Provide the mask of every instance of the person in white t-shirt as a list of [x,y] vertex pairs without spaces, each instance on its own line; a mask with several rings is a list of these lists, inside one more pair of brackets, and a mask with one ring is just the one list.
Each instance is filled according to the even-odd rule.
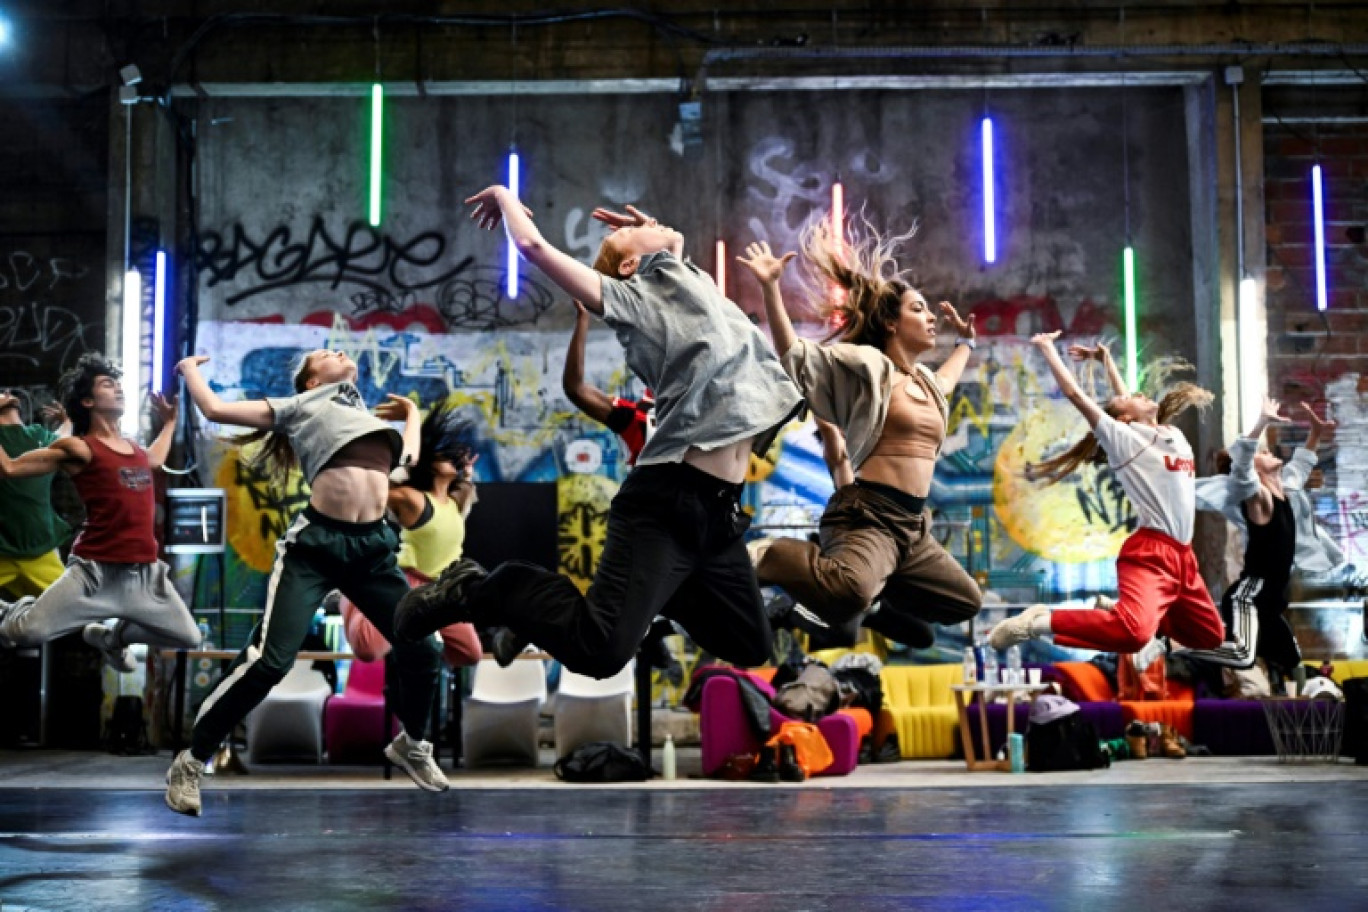
[[[1036,334],[1031,342],[1042,352],[1063,393],[1088,421],[1093,431],[1067,451],[1032,468],[1031,475],[1053,484],[1098,455],[1099,446],[1137,513],[1139,528],[1125,541],[1117,560],[1119,598],[1112,605],[1088,610],[1054,611],[1040,604],[998,624],[989,636],[992,647],[1000,650],[1032,638],[1053,634],[1057,645],[1128,654],[1141,650],[1159,633],[1196,649],[1214,649],[1224,640],[1224,623],[1201,577],[1191,545],[1195,515],[1195,464],[1192,449],[1182,433],[1167,423],[1190,406],[1203,407],[1211,402],[1211,394],[1190,383],[1177,383],[1159,404],[1140,393],[1115,395],[1103,408],[1084,393],[1054,347],[1059,332]],[[1114,374],[1112,386],[1124,389]]]

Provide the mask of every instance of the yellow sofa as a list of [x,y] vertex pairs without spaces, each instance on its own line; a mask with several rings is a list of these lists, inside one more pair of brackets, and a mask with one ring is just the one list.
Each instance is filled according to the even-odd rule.
[[958,713],[950,686],[962,682],[962,666],[957,664],[886,666],[880,671],[886,709],[897,731],[902,758],[948,758],[956,755],[957,747]]
[[[1368,659],[1332,659],[1332,678],[1337,684],[1342,686],[1345,681],[1354,678],[1368,677]],[[1308,661],[1304,663],[1311,668],[1317,669],[1321,666],[1319,661]]]

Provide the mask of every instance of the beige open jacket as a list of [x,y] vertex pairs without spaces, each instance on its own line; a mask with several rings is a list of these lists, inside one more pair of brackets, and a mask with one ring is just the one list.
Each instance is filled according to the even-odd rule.
[[[856,472],[874,450],[882,434],[897,373],[892,361],[873,346],[844,343],[825,345],[799,338],[781,357],[783,367],[802,392],[815,416],[834,424],[844,432],[851,465]],[[949,406],[938,376],[919,362],[914,368],[934,397],[943,419],[948,423]]]

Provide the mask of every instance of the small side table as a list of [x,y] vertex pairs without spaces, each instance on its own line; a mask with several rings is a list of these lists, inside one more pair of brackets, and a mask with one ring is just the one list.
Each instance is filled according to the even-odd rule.
[[1338,700],[1296,697],[1260,697],[1279,761],[1337,762],[1344,729],[1344,703]]
[[[1010,761],[993,760],[987,721],[987,705],[989,698],[1001,694],[1007,695],[1007,708],[1006,723],[1008,737],[1014,732],[1015,705],[1018,694],[1027,694],[1031,696],[1046,689],[1046,684],[989,684],[978,683],[952,685],[958,709],[959,721],[967,768],[971,771],[1010,771]],[[980,706],[979,723],[984,759],[976,759],[974,742],[968,717],[968,708],[976,699]]]

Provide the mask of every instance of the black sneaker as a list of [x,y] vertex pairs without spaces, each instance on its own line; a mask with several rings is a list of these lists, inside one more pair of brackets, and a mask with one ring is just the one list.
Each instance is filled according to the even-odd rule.
[[883,743],[874,755],[873,762],[878,763],[894,763],[901,762],[902,758],[899,740],[897,732],[891,732],[886,737]]
[[528,640],[520,636],[508,627],[498,627],[491,630],[491,652],[499,665],[506,668],[511,665],[529,644]]
[[471,585],[489,576],[481,565],[470,559],[460,559],[446,567],[436,580],[411,590],[401,599],[395,611],[394,628],[397,639],[402,642],[414,643],[451,624],[471,621],[466,605],[466,593]]
[[796,756],[796,748],[791,744],[782,744],[779,750],[778,773],[780,779],[787,782],[804,782],[807,778],[807,773],[797,761]]
[[769,783],[776,783],[780,781],[780,773],[775,748],[767,745],[760,748],[758,762],[749,774],[748,778],[753,781]]

